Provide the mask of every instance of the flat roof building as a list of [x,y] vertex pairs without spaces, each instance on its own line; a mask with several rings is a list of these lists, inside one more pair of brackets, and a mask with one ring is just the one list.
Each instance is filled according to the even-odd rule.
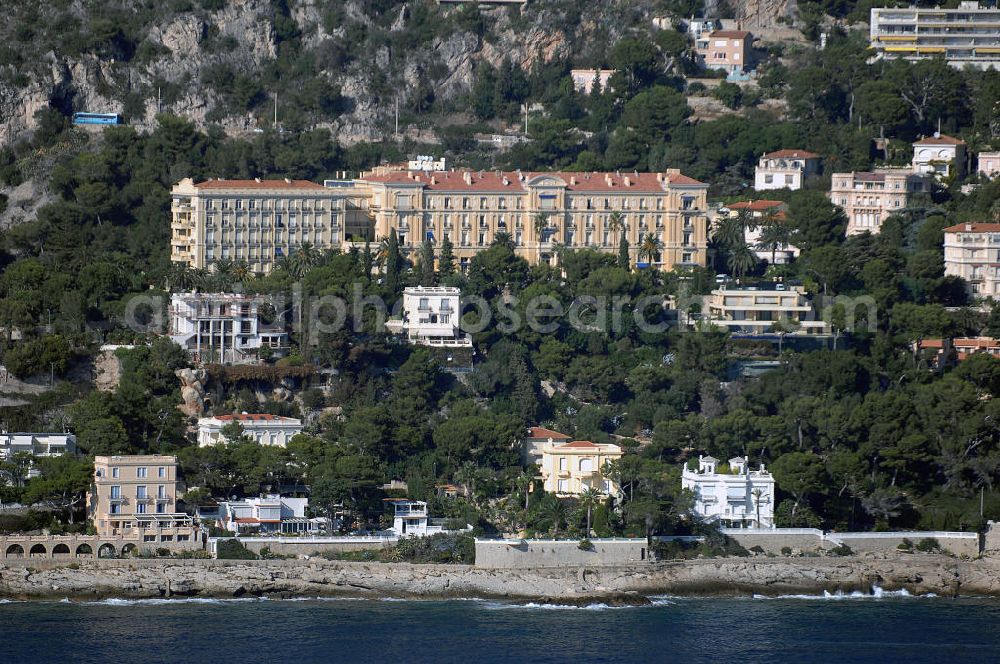
[[95,456],[93,482],[87,498],[87,512],[100,536],[142,537],[142,542],[180,542],[193,541],[197,535],[191,516],[176,511],[176,501],[180,486],[177,475],[178,465],[176,457],[161,455],[120,455],[116,456]]
[[392,319],[386,322],[386,328],[390,333],[405,334],[408,341],[414,344],[454,348],[461,347],[472,348],[472,337],[461,331],[461,290],[454,287],[432,286],[405,287],[403,294],[402,318]]
[[262,307],[269,302],[267,297],[232,293],[191,293],[172,293],[169,313],[170,339],[185,349],[195,362],[211,362],[227,364],[259,362],[262,349],[267,349],[276,356],[286,353],[289,347],[289,336],[280,320],[267,322],[262,314]]
[[197,442],[200,447],[229,443],[221,430],[228,425],[239,424],[244,435],[251,437],[257,444],[285,447],[291,439],[302,431],[302,423],[300,419],[266,414],[254,414],[242,413],[200,418],[198,422]]
[[831,180],[831,189],[829,196],[832,202],[843,209],[848,219],[846,234],[851,235],[864,232],[879,233],[882,223],[891,215],[907,207],[917,193],[931,193],[931,181],[927,175],[916,173],[911,169],[878,169],[872,172],[833,173]]
[[971,296],[979,298],[1000,298],[1000,223],[976,223],[970,222],[952,226],[944,229],[944,263],[945,275],[960,277],[966,282],[968,291]]
[[726,329],[734,334],[751,335],[784,333],[797,335],[820,334],[829,333],[830,329],[825,321],[817,319],[812,304],[808,298],[803,287],[778,283],[766,283],[750,286],[727,285],[717,288],[704,298],[704,320],[714,326]]
[[872,8],[870,22],[870,40],[872,48],[882,57],[915,60],[941,57],[953,67],[1000,68],[1000,5],[985,6],[976,2],[962,1],[954,8],[932,7]]
[[775,497],[775,482],[772,474],[765,470],[763,464],[756,470],[751,470],[747,457],[736,457],[723,464],[713,457],[699,455],[697,469],[689,469],[686,464],[682,471],[682,488],[693,492],[695,497],[694,512],[704,520],[719,522],[722,526],[738,527],[771,528],[775,526],[773,517]]

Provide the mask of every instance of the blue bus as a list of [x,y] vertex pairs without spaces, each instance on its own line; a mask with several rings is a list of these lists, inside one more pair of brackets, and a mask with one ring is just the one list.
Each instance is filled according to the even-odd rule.
[[121,114],[90,113],[86,112],[77,112],[73,114],[72,121],[73,125],[119,125],[124,123]]

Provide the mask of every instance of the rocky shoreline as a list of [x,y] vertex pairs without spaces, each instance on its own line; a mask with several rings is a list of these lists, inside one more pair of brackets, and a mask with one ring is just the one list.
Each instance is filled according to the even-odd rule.
[[874,587],[918,594],[1000,596],[1000,559],[961,560],[934,554],[894,555],[836,558],[731,558],[665,562],[626,567],[580,567],[492,570],[460,565],[354,563],[319,560],[244,561],[139,559],[133,560],[28,560],[0,565],[0,597],[11,599],[70,599],[203,597],[228,598],[263,596],[276,598],[334,596],[365,598],[486,598],[568,603],[644,603],[648,596],[661,594],[694,596],[762,594],[766,595],[871,592]]

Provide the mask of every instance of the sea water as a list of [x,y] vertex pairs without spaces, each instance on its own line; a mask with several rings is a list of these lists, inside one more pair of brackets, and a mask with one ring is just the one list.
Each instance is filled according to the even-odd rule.
[[191,599],[20,602],[0,601],[0,663],[55,662],[246,664],[254,662],[334,663],[349,662],[416,662],[486,664],[496,662],[710,662],[740,663],[829,662],[1000,662],[1000,600],[950,599],[876,591],[872,593],[808,595],[730,599],[654,597],[650,606],[612,607],[597,602],[583,607],[485,600],[414,600],[398,601],[312,598],[291,600],[261,598],[231,600]]

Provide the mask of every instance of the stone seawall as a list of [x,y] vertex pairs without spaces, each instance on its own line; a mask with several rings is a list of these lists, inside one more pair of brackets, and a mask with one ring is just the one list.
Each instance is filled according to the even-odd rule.
[[0,596],[14,598],[91,598],[108,597],[149,598],[187,596],[234,597],[250,596],[467,597],[585,601],[659,594],[713,595],[811,593],[869,590],[875,585],[888,590],[905,589],[912,593],[961,594],[1000,596],[1000,560],[985,558],[969,562],[935,554],[872,554],[843,558],[732,558],[653,563],[618,567],[570,566],[555,568],[489,570],[470,566],[357,563],[316,560],[238,561],[216,560],[29,560],[0,564]]

